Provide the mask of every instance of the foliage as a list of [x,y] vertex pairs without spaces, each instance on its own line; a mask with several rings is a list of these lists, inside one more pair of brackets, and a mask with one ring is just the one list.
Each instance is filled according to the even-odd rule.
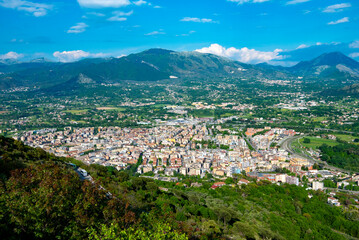
[[[308,198],[308,191],[301,187],[285,184],[280,186],[262,181],[239,187],[235,184],[241,176],[235,176],[226,180],[227,185],[215,190],[209,189],[213,182],[209,179],[201,179],[194,177],[188,177],[182,182],[189,186],[194,182],[201,182],[202,186],[195,188],[169,182],[162,182],[147,178],[134,176],[132,171],[118,171],[114,168],[96,165],[82,165],[96,182],[82,181],[72,167],[65,161],[79,162],[69,159],[57,158],[38,149],[29,148],[14,140],[2,138],[0,146],[3,170],[3,178],[0,185],[0,234],[3,239],[171,239],[345,239],[342,235],[334,231],[342,232],[355,237],[359,237],[358,211],[351,207],[353,199],[346,195],[337,195],[348,209],[344,210],[327,204],[327,195],[322,192],[311,192],[313,198]],[[14,164],[15,156],[20,156],[18,164]]]
[[323,145],[319,148],[321,152],[322,156],[321,155],[322,160],[327,162],[327,163],[337,167],[354,171],[359,171],[359,146],[352,144],[345,143],[341,143],[341,144],[334,146]]

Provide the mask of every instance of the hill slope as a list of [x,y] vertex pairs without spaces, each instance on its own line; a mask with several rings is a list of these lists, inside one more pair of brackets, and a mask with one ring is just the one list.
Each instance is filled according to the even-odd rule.
[[[0,233],[3,239],[292,239],[346,239],[332,229],[343,232],[355,237],[359,237],[358,210],[354,208],[344,214],[342,210],[326,203],[327,197],[325,193],[312,191],[312,198],[308,198],[308,193],[304,188],[286,184],[278,186],[267,181],[259,181],[237,187],[225,186],[215,190],[209,189],[213,183],[209,179],[187,178],[179,185],[175,183],[155,181],[147,178],[139,178],[132,175],[135,171],[117,171],[112,167],[93,165],[87,166],[75,160],[55,157],[41,150],[25,146],[20,142],[0,136]],[[81,180],[67,161],[71,161],[85,169],[94,178],[95,183]],[[199,180],[203,187],[196,188],[180,186],[185,183],[189,186]]]

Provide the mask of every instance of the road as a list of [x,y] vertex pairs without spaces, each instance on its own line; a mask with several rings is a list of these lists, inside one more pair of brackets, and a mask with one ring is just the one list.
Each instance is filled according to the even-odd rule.
[[292,142],[297,140],[305,136],[301,135],[302,136],[297,136],[289,137],[285,138],[279,145],[285,150],[289,153],[294,157],[299,158],[303,158],[307,160],[311,163],[316,163],[321,164],[325,167],[324,168],[334,171],[339,171],[347,173],[350,173],[350,171],[342,169],[332,166],[329,165],[324,161],[319,160],[307,155],[303,153],[298,153],[293,150],[291,146]]
[[315,128],[315,131],[319,131],[317,130],[322,131],[327,131],[336,132],[340,132],[350,134],[354,134],[355,132],[340,130],[331,129],[321,128]]
[[330,188],[327,187],[323,189],[325,189],[341,192],[345,192],[353,194],[359,194],[359,191],[355,191],[343,189],[334,188]]
[[254,144],[247,138],[242,134],[242,137],[246,140],[247,144],[251,145],[252,148],[257,152],[258,152],[258,150]]

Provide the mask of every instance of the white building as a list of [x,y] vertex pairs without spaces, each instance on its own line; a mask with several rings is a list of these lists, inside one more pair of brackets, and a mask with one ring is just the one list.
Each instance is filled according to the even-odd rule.
[[324,186],[324,183],[323,182],[315,181],[312,183],[312,186],[313,190],[323,190]]

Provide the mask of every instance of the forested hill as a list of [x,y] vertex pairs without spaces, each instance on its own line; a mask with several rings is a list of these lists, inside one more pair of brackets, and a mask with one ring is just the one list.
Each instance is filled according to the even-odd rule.
[[[304,188],[285,184],[279,187],[266,181],[254,182],[241,186],[229,186],[239,180],[230,178],[226,181],[228,185],[214,190],[209,190],[212,183],[210,179],[185,178],[179,183],[157,182],[151,179],[134,177],[134,167],[127,171],[118,171],[113,168],[96,165],[85,166],[75,160],[55,157],[41,150],[25,146],[20,142],[8,138],[0,137],[0,236],[4,239],[292,239],[346,239],[343,233],[359,238],[359,214],[357,209],[332,207],[326,203],[327,195],[321,192],[312,192],[313,197],[309,198],[308,193]],[[70,161],[87,170],[96,182],[81,181],[73,166],[66,163]],[[201,187],[188,187],[194,182],[202,183]]]

